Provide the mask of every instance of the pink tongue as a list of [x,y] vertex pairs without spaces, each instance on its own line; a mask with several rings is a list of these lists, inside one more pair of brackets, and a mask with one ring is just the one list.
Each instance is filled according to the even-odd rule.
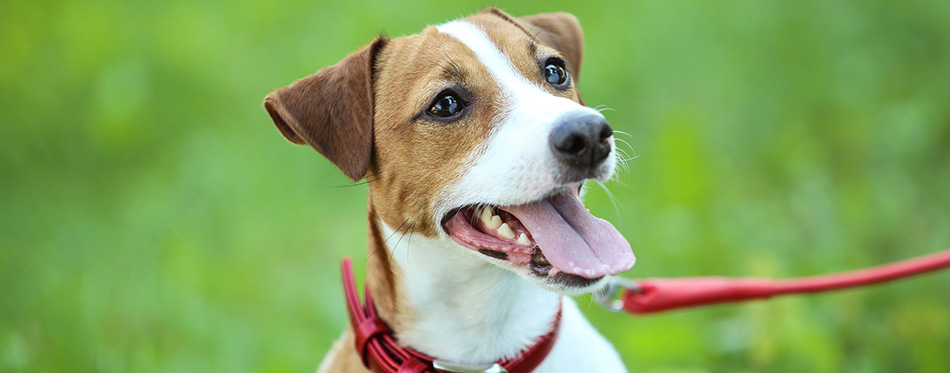
[[616,274],[630,269],[635,264],[635,257],[627,240],[608,222],[590,214],[580,200],[571,194],[566,193],[525,205],[507,206],[503,208],[518,218],[531,234],[549,262],[560,271],[589,278]]

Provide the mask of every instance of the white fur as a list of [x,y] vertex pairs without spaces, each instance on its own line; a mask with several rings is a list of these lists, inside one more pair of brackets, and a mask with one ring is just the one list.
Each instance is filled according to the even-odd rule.
[[593,327],[581,313],[573,299],[567,297],[563,297],[562,321],[560,335],[552,350],[544,361],[535,371],[536,373],[549,372],[601,372],[605,373],[626,372],[626,368],[611,344],[601,335]]
[[397,234],[386,223],[380,222],[393,258],[400,268],[408,302],[412,309],[411,320],[417,320],[398,335],[400,341],[430,355],[452,362],[471,364],[490,363],[507,356],[514,355],[533,343],[534,339],[548,332],[557,309],[558,295],[528,283],[512,272],[491,264],[477,257],[478,253],[459,245],[447,237],[430,238]]
[[503,358],[518,354],[541,336],[549,332],[560,300],[562,307],[561,331],[555,346],[535,372],[626,372],[625,367],[614,349],[585,319],[572,299],[538,287],[512,272],[482,260],[478,254],[457,244],[448,237],[428,238],[397,233],[385,223],[380,222],[391,256],[401,270],[413,321],[397,337],[403,343],[429,355],[451,362],[470,364],[489,364]]

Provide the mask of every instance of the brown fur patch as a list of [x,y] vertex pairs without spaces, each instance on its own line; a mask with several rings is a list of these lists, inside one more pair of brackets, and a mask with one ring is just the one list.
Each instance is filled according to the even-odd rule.
[[[379,215],[389,226],[404,232],[430,237],[435,236],[440,228],[433,213],[438,200],[460,177],[466,162],[488,135],[494,118],[502,110],[498,105],[499,87],[471,50],[450,35],[439,33],[435,27],[429,27],[423,33],[393,40],[380,54],[377,61],[375,136],[376,149],[369,174],[371,196]],[[451,122],[441,121],[428,116],[426,110],[439,93],[448,88],[455,90],[467,104],[459,119]]]
[[414,321],[414,315],[411,310],[405,307],[407,303],[405,289],[400,286],[400,269],[392,264],[390,252],[386,244],[386,239],[379,226],[379,218],[376,213],[371,197],[368,201],[368,215],[367,224],[368,230],[367,269],[366,286],[372,294],[378,315],[394,330],[401,330],[403,326]]

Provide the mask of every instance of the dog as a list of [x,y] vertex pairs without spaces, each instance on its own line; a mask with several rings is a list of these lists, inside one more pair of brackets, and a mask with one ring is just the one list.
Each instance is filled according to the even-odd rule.
[[[292,143],[312,146],[354,181],[368,180],[368,251],[366,282],[379,318],[398,345],[434,358],[447,371],[500,371],[498,362],[517,358],[546,336],[557,336],[535,372],[622,372],[626,370],[616,351],[585,319],[570,296],[599,290],[611,276],[631,268],[636,260],[629,244],[611,224],[590,214],[579,198],[585,180],[605,181],[611,178],[618,164],[612,128],[599,111],[586,107],[577,89],[582,59],[582,31],[577,18],[564,12],[515,18],[494,7],[469,17],[428,27],[419,34],[395,38],[379,37],[337,63],[270,93],[263,104],[280,132]],[[346,329],[319,366],[318,372],[366,372],[369,365],[353,327]]]

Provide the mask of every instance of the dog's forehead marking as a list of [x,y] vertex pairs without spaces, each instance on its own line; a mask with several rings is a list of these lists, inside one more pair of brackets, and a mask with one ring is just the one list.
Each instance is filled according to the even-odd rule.
[[[465,163],[466,167],[460,168],[461,176],[445,198],[440,199],[441,205],[436,216],[442,216],[448,209],[468,204],[483,203],[502,205],[520,204],[543,198],[561,185],[556,179],[557,162],[550,151],[548,141],[549,134],[559,117],[570,112],[584,111],[596,115],[601,114],[568,98],[555,95],[524,75],[531,71],[519,71],[510,56],[503,52],[500,44],[494,42],[479,24],[463,20],[455,20],[437,27],[437,31],[451,36],[470,49],[500,89],[501,110],[495,114],[491,130]],[[526,43],[524,53],[530,53]]]
[[502,89],[506,99],[516,101],[528,94],[549,94],[519,73],[508,55],[499,50],[484,31],[475,24],[460,20],[456,20],[444,24],[437,27],[438,31],[452,36],[470,49],[484,66]]

